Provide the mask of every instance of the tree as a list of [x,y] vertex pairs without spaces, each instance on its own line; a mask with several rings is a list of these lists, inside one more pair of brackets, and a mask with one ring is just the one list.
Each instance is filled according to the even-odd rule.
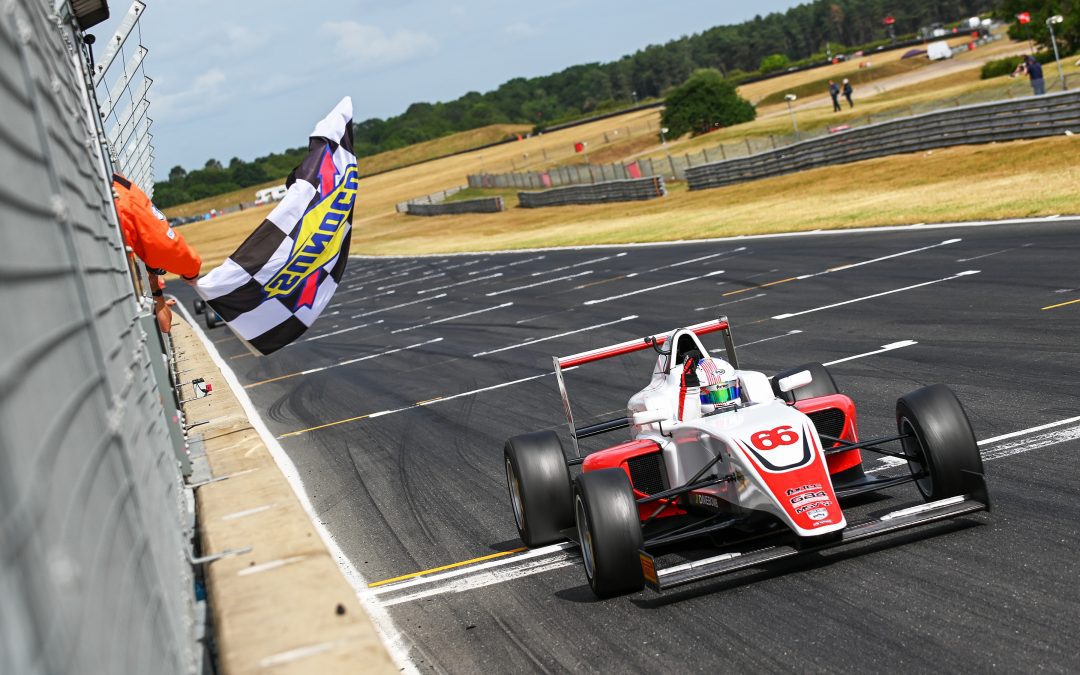
[[[1054,33],[1063,56],[1080,50],[1080,0],[1066,0],[1062,2],[1042,0],[1003,0],[997,14],[1001,18],[1010,22],[1009,35],[1012,39],[1023,40],[1032,39],[1045,49],[1052,50],[1049,30],[1046,23],[1047,19],[1060,13],[1065,21],[1055,26]],[[1030,12],[1031,23],[1020,24],[1015,16],[1021,12]]]
[[168,181],[171,182],[178,183],[184,179],[187,175],[186,169],[178,165],[171,168],[168,175]]
[[734,85],[724,79],[722,74],[716,69],[702,69],[694,72],[687,81],[668,94],[661,124],[669,129],[668,136],[674,138],[691,131],[698,135],[719,126],[724,127],[753,120],[756,116],[756,108],[738,94]]
[[207,160],[204,167],[205,170],[220,170],[224,168],[221,162],[212,158]]
[[787,67],[790,61],[784,54],[773,54],[764,58],[761,62],[759,70],[762,74],[778,71]]

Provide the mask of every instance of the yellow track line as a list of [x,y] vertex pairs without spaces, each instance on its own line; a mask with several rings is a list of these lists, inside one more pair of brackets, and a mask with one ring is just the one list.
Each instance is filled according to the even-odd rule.
[[1042,310],[1047,310],[1056,308],[1076,303],[1080,303],[1080,299],[1073,300],[1048,306],[1042,308]]
[[791,277],[759,285],[729,292],[723,293],[721,297],[725,297],[733,295],[739,294],[753,290],[756,290],[792,281],[796,280],[799,277]]
[[404,575],[367,584],[369,588],[372,588],[433,573],[464,566],[471,564],[522,552],[527,551],[528,547],[522,547],[511,550],[487,555],[471,559]]
[[290,378],[304,374],[301,372],[296,372],[294,373],[288,374],[255,382],[244,386],[245,390],[251,388],[268,383]]
[[361,415],[353,417],[303,429],[283,434],[277,437],[278,440],[303,434],[308,432],[322,429],[350,422],[361,420],[370,417],[370,414]]

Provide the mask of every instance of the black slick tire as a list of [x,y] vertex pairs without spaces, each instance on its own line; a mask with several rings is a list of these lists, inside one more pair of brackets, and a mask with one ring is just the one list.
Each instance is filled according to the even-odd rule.
[[205,313],[205,323],[208,329],[213,329],[217,327],[220,321],[220,316],[211,308],[207,307]]
[[937,384],[919,389],[903,396],[896,403],[897,432],[908,435],[902,441],[904,451],[910,458],[908,464],[920,492],[927,502],[968,494],[982,487],[983,465],[977,442],[965,411],[954,393],[946,385]]
[[[775,395],[790,404],[812,398],[840,393],[839,389],[827,368],[819,363],[808,363],[801,366],[785,370],[775,375],[772,380],[772,384]],[[788,392],[781,392],[779,388],[779,380],[805,370],[811,371],[812,379],[810,384]]]
[[603,598],[639,591],[645,586],[638,551],[643,547],[643,536],[636,502],[630,481],[623,469],[611,468],[584,473],[575,478],[574,511],[587,579],[594,593]]
[[202,298],[198,298],[193,301],[193,310],[196,315],[199,315],[204,313],[206,309],[206,303]]
[[571,486],[569,471],[561,442],[554,431],[542,431],[512,437],[504,444],[504,463],[515,521],[521,539],[529,548],[546,545],[563,539],[561,531],[573,525]]

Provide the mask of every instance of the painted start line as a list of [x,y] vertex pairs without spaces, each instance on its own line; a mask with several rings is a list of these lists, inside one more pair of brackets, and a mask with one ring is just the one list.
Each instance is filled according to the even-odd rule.
[[[464,592],[540,573],[578,564],[581,558],[576,551],[577,545],[570,541],[532,549],[523,547],[466,560],[370,583],[367,592],[363,594],[367,600],[388,607],[438,595]],[[978,441],[983,460],[989,462],[1080,439],[1080,415]],[[876,472],[895,467],[906,462],[887,456],[867,472]]]

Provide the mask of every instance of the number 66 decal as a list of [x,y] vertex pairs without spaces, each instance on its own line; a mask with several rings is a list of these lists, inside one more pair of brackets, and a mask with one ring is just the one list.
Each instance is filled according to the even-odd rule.
[[758,449],[764,451],[775,449],[780,446],[795,444],[799,439],[798,433],[793,430],[791,426],[783,425],[769,430],[765,430],[757,432],[751,435],[750,440],[753,445]]

